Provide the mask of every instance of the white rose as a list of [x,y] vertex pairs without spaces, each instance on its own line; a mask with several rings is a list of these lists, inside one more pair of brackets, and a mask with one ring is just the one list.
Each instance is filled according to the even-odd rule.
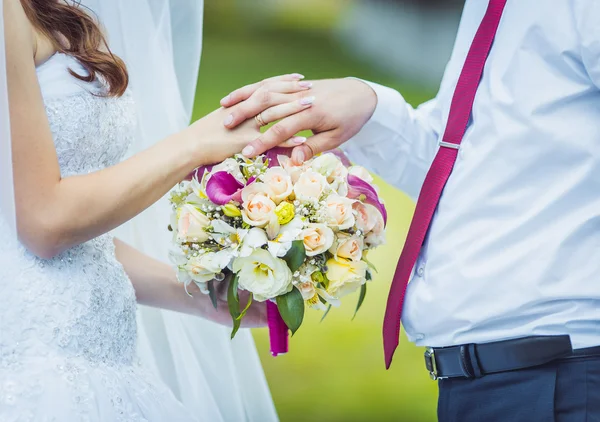
[[287,172],[282,167],[274,167],[269,169],[262,175],[261,179],[270,189],[272,194],[271,199],[277,204],[278,204],[289,196],[293,190],[293,186],[291,178]]
[[273,221],[277,219],[275,212],[276,205],[270,197],[271,190],[263,183],[256,182],[242,189],[242,198],[243,202],[242,207],[242,215],[243,221],[250,225],[263,228]]
[[177,210],[177,236],[180,241],[195,242],[203,242],[209,239],[209,234],[204,230],[211,225],[210,219],[194,206],[189,204],[185,204]]
[[233,271],[238,274],[238,282],[241,289],[251,292],[256,300],[261,302],[282,295],[291,291],[293,287],[292,282],[292,274],[285,261],[274,257],[267,251],[263,249],[256,249],[250,256],[237,258],[233,263]]
[[360,261],[362,257],[362,253],[364,246],[362,238],[344,233],[340,232],[337,236],[336,242],[332,247],[330,251],[336,257],[347,259],[354,261]]
[[244,185],[246,184],[246,180],[240,168],[240,165],[238,161],[232,158],[228,158],[221,163],[212,167],[210,174],[214,174],[220,171],[224,171],[232,175],[237,180]]
[[318,201],[328,186],[328,183],[324,176],[312,170],[308,170],[301,174],[298,180],[294,186],[294,192],[299,200],[308,200],[313,199]]
[[371,183],[375,180],[373,178],[367,169],[363,167],[358,165],[355,165],[348,168],[348,173],[357,177],[358,177],[366,182]]
[[334,182],[335,179],[345,180],[348,173],[347,169],[339,159],[337,156],[331,153],[325,153],[313,159],[311,166],[312,169],[326,177],[326,180],[330,183]]
[[333,194],[328,197],[325,204],[329,225],[339,230],[344,230],[354,226],[355,222],[352,206],[355,201],[348,198]]
[[227,266],[232,255],[225,253],[208,252],[197,257],[191,257],[185,265],[184,269],[195,282],[205,283],[211,280]]
[[334,232],[324,224],[312,223],[299,234],[299,238],[303,241],[307,256],[314,256],[322,253],[328,250],[332,245],[334,241]]

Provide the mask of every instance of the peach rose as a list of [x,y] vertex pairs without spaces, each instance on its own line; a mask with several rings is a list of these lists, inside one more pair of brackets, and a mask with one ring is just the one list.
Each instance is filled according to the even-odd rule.
[[242,190],[242,215],[243,221],[252,226],[263,228],[267,226],[271,222],[277,219],[275,213],[276,205],[270,197],[271,190],[263,183],[256,182],[246,187]]
[[365,238],[365,243],[370,247],[375,247],[385,243],[385,225],[382,214],[377,211],[376,214],[376,220],[375,224],[370,232],[368,232]]
[[271,199],[277,204],[278,204],[289,196],[293,190],[293,186],[291,178],[287,172],[282,167],[274,167],[269,169],[262,175],[261,179],[270,189],[272,193]]
[[345,230],[355,225],[355,219],[352,207],[354,201],[348,198],[333,194],[326,199],[326,207],[329,225],[340,230]]
[[179,240],[184,241],[204,242],[204,241],[208,240],[209,236],[205,229],[209,227],[211,223],[209,218],[201,212],[195,207],[189,204],[186,204],[177,210],[177,235]]
[[312,199],[319,200],[328,185],[328,183],[324,176],[312,170],[308,170],[303,173],[300,176],[294,187],[294,192],[297,198],[304,200]]
[[342,258],[349,259],[353,261],[360,261],[362,257],[362,251],[364,247],[363,241],[361,238],[343,233],[338,233],[336,241],[330,250],[334,255],[336,257]]
[[355,214],[356,222],[356,227],[361,230],[363,234],[366,234],[373,230],[373,229],[379,220],[383,221],[383,217],[379,211],[376,207],[370,204],[361,203],[357,201],[353,205],[353,209]]
[[328,250],[332,246],[334,239],[334,234],[332,230],[324,224],[311,223],[300,233],[299,238],[303,241],[307,256],[315,256]]

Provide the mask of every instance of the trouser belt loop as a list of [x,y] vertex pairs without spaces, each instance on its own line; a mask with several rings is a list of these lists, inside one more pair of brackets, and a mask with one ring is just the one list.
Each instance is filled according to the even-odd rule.
[[477,355],[477,349],[475,344],[469,344],[468,347],[468,354],[473,372],[474,378],[480,378],[483,376],[483,372],[480,366],[479,359]]
[[482,370],[479,363],[479,360],[476,353],[476,348],[475,344],[469,344],[465,345],[460,345],[460,358],[461,368],[463,373],[465,377],[470,378],[479,378],[483,376]]

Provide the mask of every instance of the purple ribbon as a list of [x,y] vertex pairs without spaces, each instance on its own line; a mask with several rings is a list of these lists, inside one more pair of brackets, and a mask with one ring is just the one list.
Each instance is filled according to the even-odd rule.
[[270,341],[270,349],[272,356],[276,357],[280,354],[284,354],[288,352],[289,329],[283,320],[280,314],[276,304],[271,301],[267,301],[267,317]]

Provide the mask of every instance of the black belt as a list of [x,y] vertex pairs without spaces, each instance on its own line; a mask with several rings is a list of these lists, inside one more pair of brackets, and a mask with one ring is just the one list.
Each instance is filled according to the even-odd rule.
[[461,377],[462,378],[478,378],[488,374],[518,370],[543,365],[559,359],[583,356],[600,356],[600,347],[573,350],[569,335],[559,335],[557,336],[536,336],[479,344],[471,344],[439,348],[427,348],[425,354],[426,367],[432,379]]

